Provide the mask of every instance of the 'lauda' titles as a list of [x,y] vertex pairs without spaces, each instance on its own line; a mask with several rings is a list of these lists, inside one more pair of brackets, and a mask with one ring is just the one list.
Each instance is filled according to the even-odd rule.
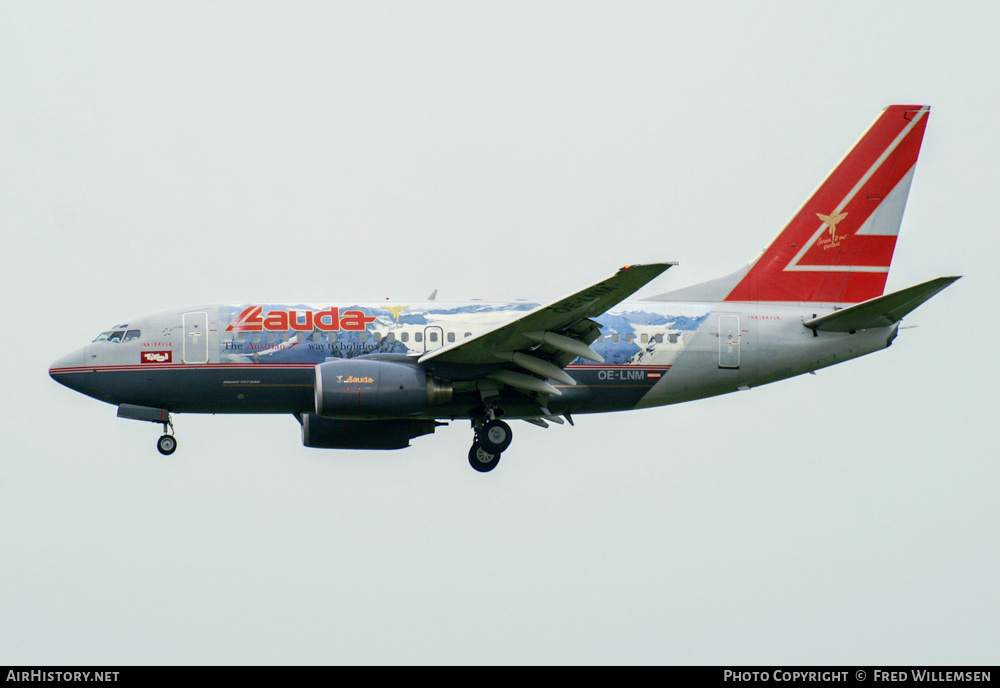
[[319,311],[306,310],[301,312],[294,310],[271,310],[265,316],[262,306],[248,306],[227,326],[226,331],[314,331],[364,331],[368,324],[376,320],[375,316],[365,316],[361,310],[346,310],[341,314],[338,306]]

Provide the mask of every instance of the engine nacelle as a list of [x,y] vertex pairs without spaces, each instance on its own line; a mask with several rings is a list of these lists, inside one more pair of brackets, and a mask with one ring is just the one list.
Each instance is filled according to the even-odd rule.
[[431,406],[451,401],[453,390],[451,384],[432,377],[420,366],[404,362],[370,359],[331,361],[318,365],[315,371],[315,399],[317,415],[326,417],[351,418],[401,417],[423,413]]
[[349,420],[325,418],[312,414],[303,414],[299,417],[302,424],[302,441],[304,446],[313,448],[386,450],[408,448],[410,439],[428,434],[432,434],[439,423],[433,420],[411,419],[369,420]]

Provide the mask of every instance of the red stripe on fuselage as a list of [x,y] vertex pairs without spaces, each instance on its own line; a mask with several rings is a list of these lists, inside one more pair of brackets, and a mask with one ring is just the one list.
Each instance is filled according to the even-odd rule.
[[[274,369],[292,369],[296,368],[313,369],[318,364],[312,363],[259,363],[255,364],[239,363],[209,363],[207,364],[112,365],[79,366],[60,368],[49,368],[49,374],[123,371],[141,371],[148,372],[158,370],[242,369],[249,370]],[[569,364],[565,369],[592,370],[618,369],[637,370],[669,370],[672,365],[630,364]]]
[[277,363],[255,364],[233,363],[203,364],[113,365],[80,366],[61,368],[55,368],[49,369],[49,374],[125,371],[140,371],[149,372],[157,370],[184,370],[225,369],[229,370],[240,369],[290,369],[299,368],[312,369],[317,365],[313,363]]

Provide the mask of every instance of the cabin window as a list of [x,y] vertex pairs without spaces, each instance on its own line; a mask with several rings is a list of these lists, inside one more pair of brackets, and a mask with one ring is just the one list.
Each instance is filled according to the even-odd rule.
[[465,338],[467,338],[471,337],[472,333],[470,332],[466,332],[464,335]]
[[377,344],[381,341],[381,333],[377,331],[376,331],[372,333],[373,341],[373,342]]
[[634,334],[632,333],[627,333],[625,339],[626,343],[632,343],[634,340]]
[[640,341],[643,345],[647,343],[649,338],[647,334],[643,332],[640,336]]
[[655,335],[655,339],[656,343],[662,343],[663,341],[663,335],[664,334],[660,333]]
[[428,334],[429,340],[430,342],[435,343],[438,341],[438,335],[436,331],[432,331]]
[[668,338],[669,343],[677,343],[679,335],[678,333],[669,333]]
[[594,343],[603,344],[605,341],[605,337],[603,334],[599,334]]
[[618,333],[614,333],[611,335],[611,339],[612,343],[619,343],[620,339],[620,335]]
[[418,343],[422,342],[422,333],[420,332],[415,332],[414,335],[414,341]]
[[368,339],[368,332],[366,331],[361,331],[358,335],[359,341],[362,343],[366,343]]
[[409,333],[405,331],[401,333],[401,341],[405,343],[409,341]]
[[450,342],[454,342],[456,338],[454,332],[449,332],[447,335],[447,341]]
[[386,343],[394,343],[395,341],[395,334],[392,332],[388,332],[385,338]]

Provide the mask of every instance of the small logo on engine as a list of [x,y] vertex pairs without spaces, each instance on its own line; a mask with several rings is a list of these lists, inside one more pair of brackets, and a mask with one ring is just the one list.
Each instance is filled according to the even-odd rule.
[[[363,377],[359,377],[351,375],[347,377],[347,379],[343,381],[346,384],[356,384],[360,383],[369,384],[375,382],[374,378],[367,376]],[[338,376],[338,380],[342,376]]]

